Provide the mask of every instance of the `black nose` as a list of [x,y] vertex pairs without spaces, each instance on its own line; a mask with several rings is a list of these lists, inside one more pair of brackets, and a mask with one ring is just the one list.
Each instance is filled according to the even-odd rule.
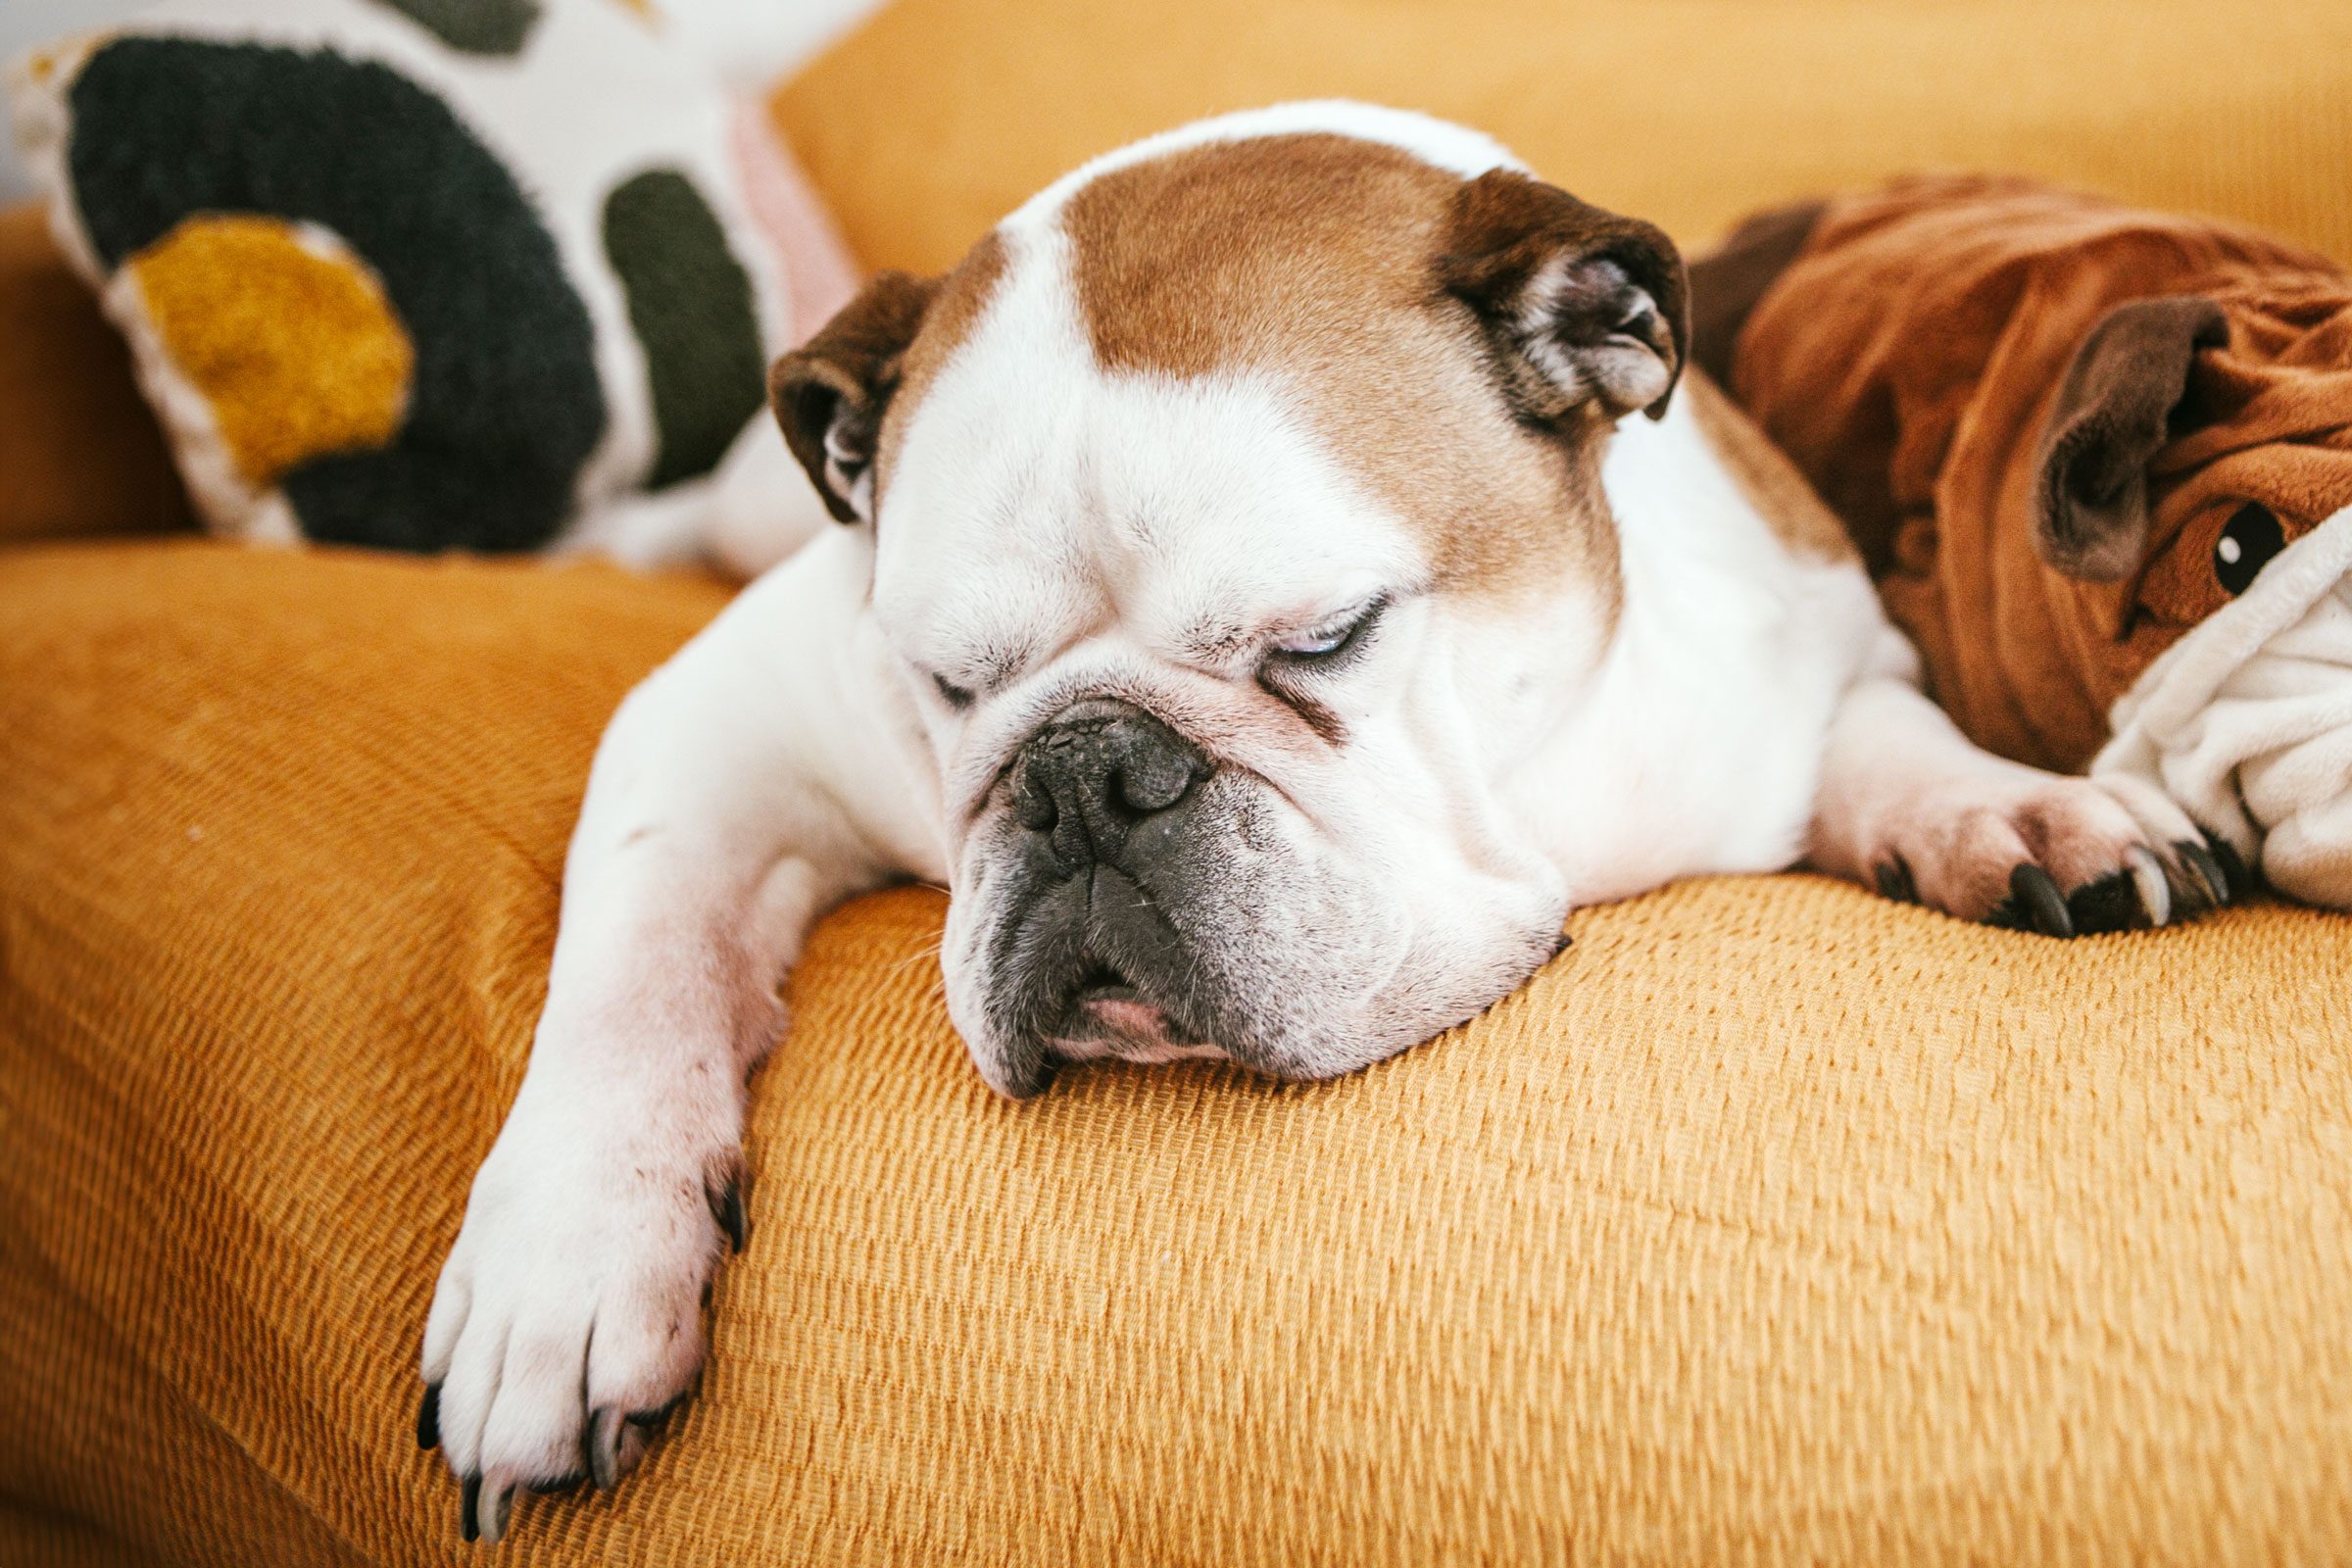
[[1135,826],[1178,805],[1212,768],[1202,754],[1156,717],[1129,703],[1097,698],[1073,705],[1036,731],[1024,745],[1012,774],[1012,801],[1020,822],[1049,839],[1055,859],[1066,869],[1119,859]]

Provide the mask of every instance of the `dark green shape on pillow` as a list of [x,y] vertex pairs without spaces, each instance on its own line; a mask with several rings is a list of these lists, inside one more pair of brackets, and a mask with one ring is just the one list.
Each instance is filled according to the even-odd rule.
[[377,4],[403,13],[454,49],[480,55],[511,56],[521,51],[540,17],[539,0],[376,0]]
[[607,255],[623,287],[632,323],[646,355],[661,450],[648,485],[656,488],[710,472],[763,403],[763,349],[751,281],[732,253],[718,219],[686,175],[666,168],[638,174],[613,189],[605,206],[603,235]]
[[85,229],[110,271],[194,214],[253,214],[314,222],[332,231],[377,271],[416,354],[408,416],[395,443],[383,450],[321,457],[290,470],[281,483],[309,539],[406,550],[525,551],[547,545],[569,517],[580,471],[605,435],[607,416],[591,320],[552,238],[511,173],[438,97],[388,67],[328,52],[175,37],[125,36],[102,46],[72,86],[71,178]]

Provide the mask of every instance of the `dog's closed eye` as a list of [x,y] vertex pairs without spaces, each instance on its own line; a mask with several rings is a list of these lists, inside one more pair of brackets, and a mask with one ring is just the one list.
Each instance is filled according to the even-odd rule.
[[1276,642],[1269,652],[1269,660],[1292,665],[1332,667],[1345,662],[1364,646],[1389,602],[1383,596]]

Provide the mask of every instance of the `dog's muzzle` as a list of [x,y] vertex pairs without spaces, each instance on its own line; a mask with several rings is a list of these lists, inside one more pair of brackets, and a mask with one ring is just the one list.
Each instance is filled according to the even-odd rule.
[[1192,965],[1188,946],[1169,917],[1170,901],[1186,892],[1186,866],[1199,843],[1201,788],[1216,770],[1213,761],[1160,719],[1130,703],[1098,698],[1075,703],[1039,727],[1020,747],[1008,775],[1008,806],[1022,832],[1007,848],[1014,892],[992,938],[998,986],[991,1006],[1004,1033],[1022,1044],[1004,1075],[1015,1095],[1041,1091],[1052,1078],[1054,1043],[1105,1054],[1177,1051],[1198,1043],[1185,984]]

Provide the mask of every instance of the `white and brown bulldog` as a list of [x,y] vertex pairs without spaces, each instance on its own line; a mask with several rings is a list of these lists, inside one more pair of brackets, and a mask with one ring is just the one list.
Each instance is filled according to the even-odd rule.
[[2070,905],[2161,922],[2216,896],[2179,848],[2197,834],[2157,793],[2052,776],[1977,752],[1914,688],[1914,663],[1833,520],[1709,385],[1687,380],[1684,269],[1665,235],[1544,184],[1486,136],[1401,112],[1310,103],[1202,122],[1097,160],[1020,208],[942,279],[883,276],[771,378],[787,441],[844,523],[760,580],[624,703],[602,744],[570,853],[549,996],[519,1097],[477,1179],[424,1334],[421,1432],[464,1481],[466,1532],[501,1536],[515,1487],[620,1476],[703,1361],[702,1292],[725,1244],[744,1241],[739,1159],[748,1074],[783,1028],[775,988],[819,913],[861,889],[917,877],[952,890],[942,963],[950,1011],[983,1079],[1007,1097],[1037,1095],[1064,1062],[1221,1056],[1283,1079],[1340,1075],[1418,1044],[1491,1005],[1557,953],[1566,912],[1691,874],[1816,865],[1969,917],[2067,927]]

